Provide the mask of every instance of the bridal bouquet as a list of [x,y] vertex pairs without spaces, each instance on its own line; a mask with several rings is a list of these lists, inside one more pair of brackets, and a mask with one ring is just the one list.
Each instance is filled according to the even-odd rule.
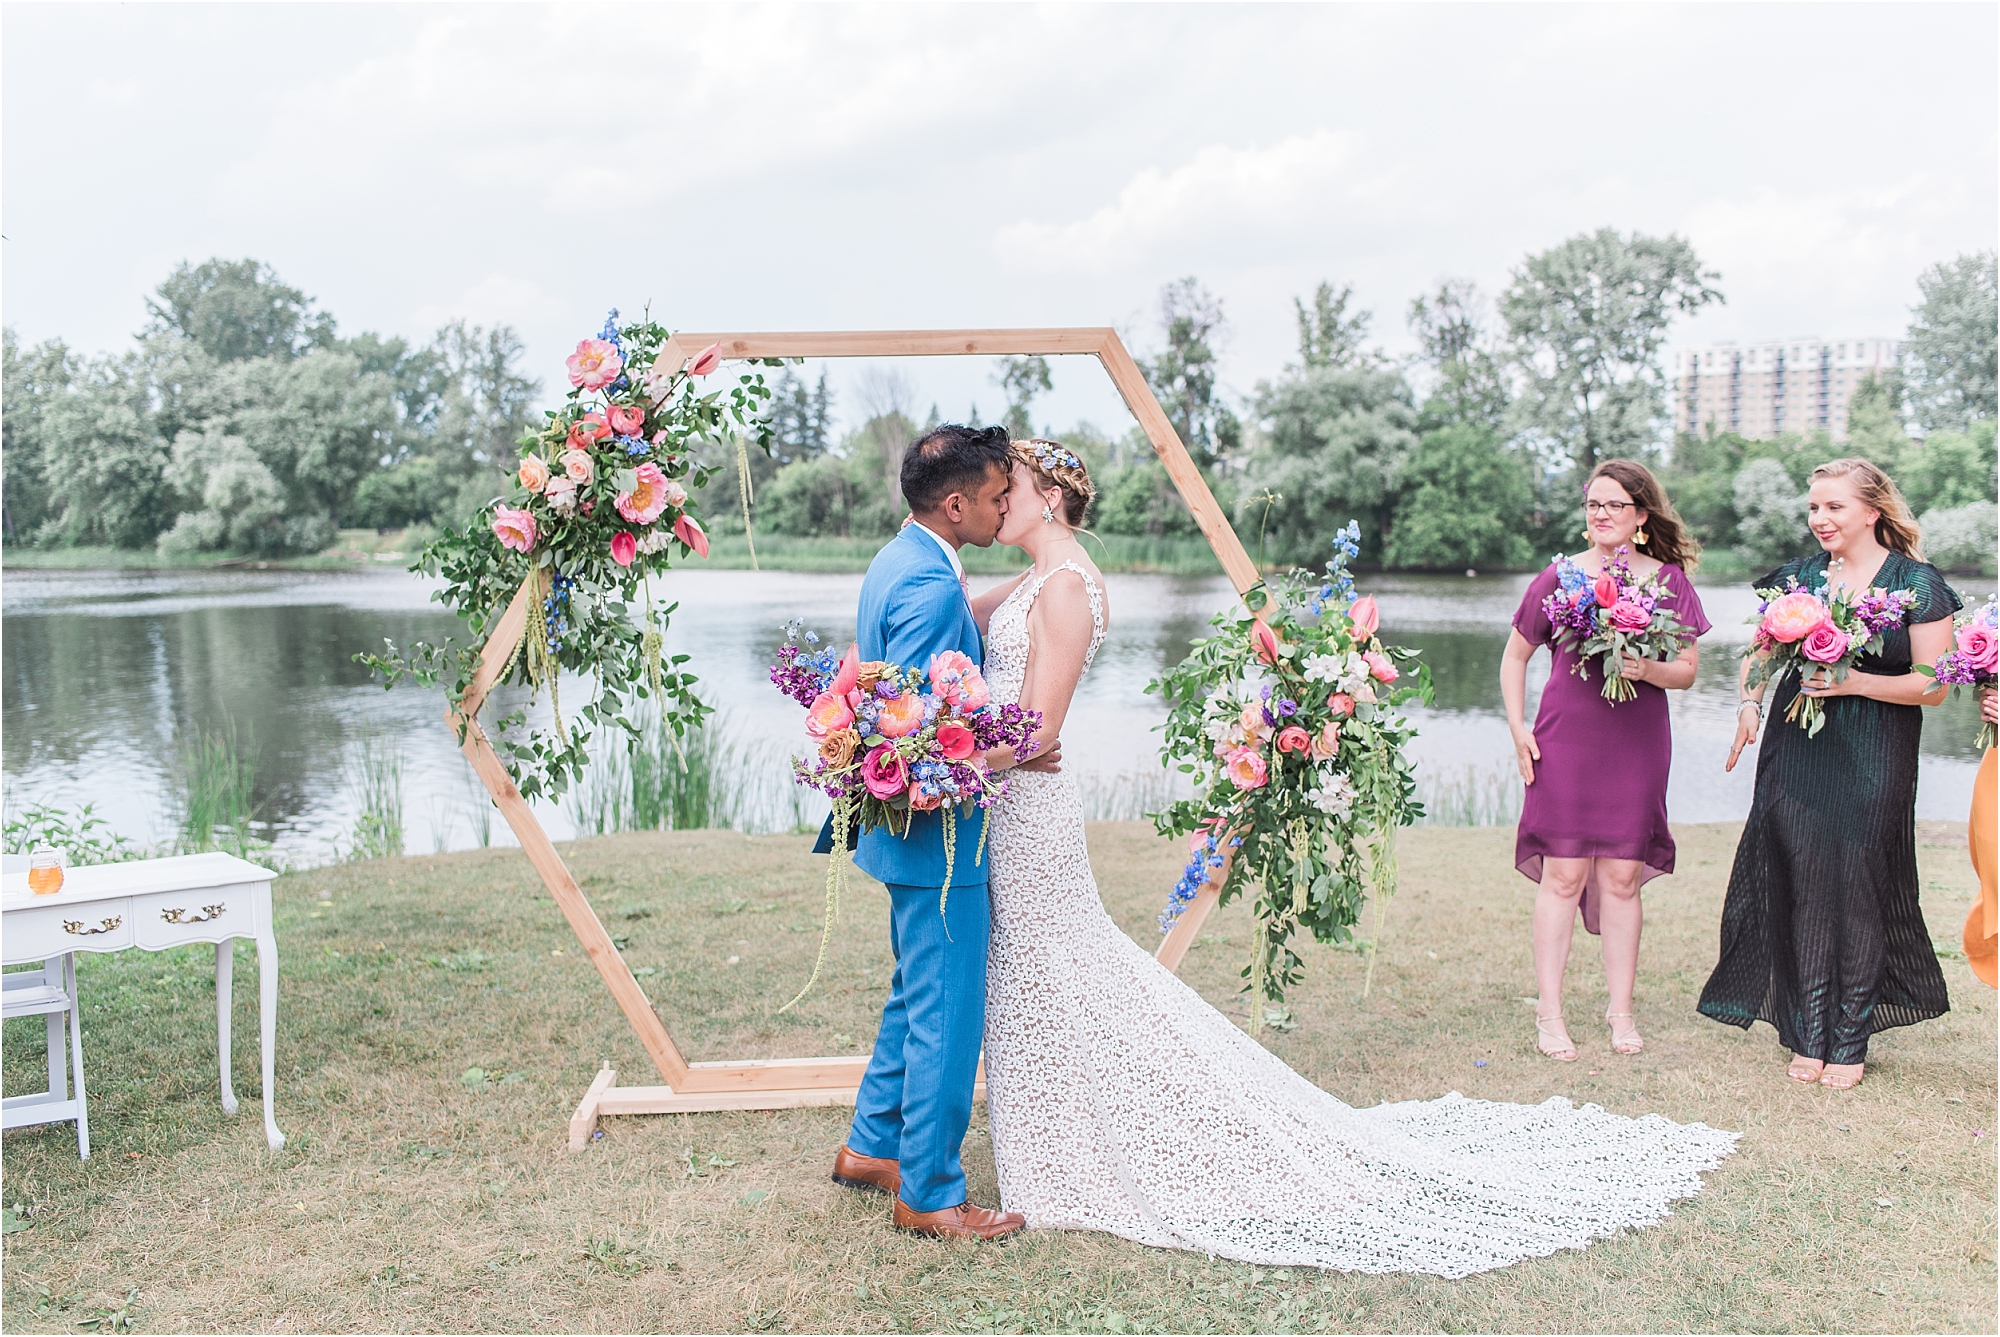
[[[1939,657],[1933,669],[1918,665],[1917,670],[1953,687],[1953,695],[1960,687],[1993,688],[1996,684],[1996,664],[2000,664],[2000,595],[1995,595],[1979,608],[1958,614],[1954,624],[1954,648]],[[1975,742],[1975,749],[1981,751],[1995,744],[1995,726],[1982,720]]]
[[1555,558],[1559,587],[1543,601],[1543,610],[1552,625],[1557,644],[1574,649],[1578,657],[1574,672],[1583,677],[1591,660],[1598,660],[1604,698],[1614,704],[1636,698],[1636,686],[1621,674],[1621,656],[1628,654],[1640,659],[1669,660],[1678,655],[1692,637],[1688,628],[1662,603],[1668,596],[1656,572],[1642,578],[1633,574],[1627,552],[1621,546],[1594,579],[1566,555]]
[[[496,750],[524,797],[555,797],[585,772],[592,729],[617,725],[635,742],[641,735],[627,704],[632,697],[651,698],[677,739],[708,712],[693,692],[694,677],[661,657],[667,609],[653,611],[648,578],[678,555],[706,555],[709,545],[692,497],[716,470],[699,462],[697,451],[732,436],[768,442],[769,426],[762,408],[771,393],[754,371],[706,394],[696,387],[720,366],[720,348],[711,346],[692,358],[662,357],[671,332],[649,320],[620,326],[614,309],[597,335],[581,340],[567,360],[568,396],[522,439],[499,495],[462,531],[448,532],[426,547],[411,568],[445,580],[433,598],[453,609],[473,633],[471,644],[415,642],[406,653],[387,642],[383,654],[355,656],[391,685],[406,675],[430,686],[454,681],[453,700],[461,699],[478,665],[482,644],[519,588],[528,585],[536,613],[502,676],[548,692],[553,723],[520,739],[509,734],[527,723],[524,710],[497,721]],[[593,679],[594,697],[566,723],[557,690],[564,670]]]
[[[1917,597],[1909,591],[1887,591],[1877,586],[1858,596],[1829,584],[1807,590],[1793,576],[1785,589],[1759,589],[1760,611],[1752,620],[1757,625],[1747,655],[1752,661],[1744,682],[1747,689],[1782,682],[1787,675],[1798,674],[1802,681],[1812,673],[1826,672],[1836,683],[1846,678],[1861,655],[1880,652],[1885,633],[1901,625]],[[1825,726],[1823,701],[1800,693],[1788,707],[1785,718],[1800,725],[1811,738]]]
[[[823,793],[832,802],[833,856],[829,859],[827,913],[819,960],[800,997],[809,990],[820,969],[854,835],[881,828],[906,836],[912,814],[935,811],[942,816],[946,869],[939,914],[947,905],[957,850],[957,817],[968,808],[985,809],[1008,791],[1006,778],[988,771],[981,757],[990,749],[1009,745],[1022,760],[1033,752],[1041,715],[1012,704],[995,705],[978,667],[960,651],[936,654],[922,670],[880,661],[862,662],[854,644],[836,661],[830,649],[811,650],[818,638],[809,633],[800,645],[798,623],[792,623],[770,673],[772,684],[807,710],[804,732],[815,742],[816,756],[792,759],[795,782]],[[983,820],[973,860],[982,859],[986,834]]]
[[1302,571],[1275,578],[1245,594],[1246,614],[1218,613],[1212,635],[1193,644],[1185,662],[1147,687],[1169,703],[1162,760],[1194,778],[1197,794],[1154,815],[1159,832],[1188,839],[1191,859],[1160,920],[1164,934],[1205,884],[1219,879],[1222,903],[1241,893],[1252,897],[1258,932],[1245,976],[1252,996],[1252,1030],[1263,1024],[1265,1000],[1281,1001],[1303,966],[1288,940],[1301,927],[1323,942],[1347,943],[1364,897],[1373,896],[1377,915],[1394,884],[1393,832],[1422,815],[1407,745],[1417,732],[1397,707],[1431,695],[1428,666],[1412,666],[1416,651],[1385,646],[1377,635],[1379,612],[1373,597],[1357,597],[1346,565],[1358,552],[1359,527],[1351,523],[1335,539],[1336,554],[1321,576]]

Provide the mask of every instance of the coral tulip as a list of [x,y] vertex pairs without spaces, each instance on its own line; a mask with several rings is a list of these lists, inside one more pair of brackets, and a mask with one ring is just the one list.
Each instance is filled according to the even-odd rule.
[[1349,617],[1359,638],[1365,640],[1374,636],[1379,627],[1380,616],[1378,603],[1373,596],[1363,596],[1355,600],[1349,611]]

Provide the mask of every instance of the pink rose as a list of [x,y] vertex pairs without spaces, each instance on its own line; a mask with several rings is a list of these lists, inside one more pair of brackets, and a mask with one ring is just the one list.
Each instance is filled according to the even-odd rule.
[[561,455],[560,462],[567,477],[573,482],[579,485],[589,484],[594,476],[594,466],[591,456],[581,449],[568,449]]
[[612,405],[606,411],[608,425],[613,433],[621,436],[637,434],[643,428],[644,410],[635,407]]
[[1611,607],[1611,618],[1613,626],[1620,631],[1634,632],[1646,629],[1651,623],[1651,615],[1640,605],[1631,601],[1621,600]]
[[1280,643],[1272,629],[1261,620],[1253,620],[1251,631],[1254,652],[1259,660],[1267,665],[1275,664],[1279,656]]
[[955,761],[963,761],[970,757],[976,748],[976,739],[971,729],[956,720],[948,720],[939,724],[936,737],[939,748],[946,757]]
[[1371,651],[1363,654],[1362,658],[1367,663],[1371,676],[1385,684],[1392,683],[1399,677],[1399,672],[1387,656],[1379,652]]
[[685,502],[688,495],[685,488],[677,481],[669,479],[663,486],[662,490],[667,506],[675,508],[681,507]]
[[862,763],[861,774],[864,785],[873,797],[886,800],[902,793],[907,786],[907,765],[891,745],[883,744],[871,751]]
[[566,514],[574,509],[577,495],[575,482],[563,474],[549,479],[543,494],[552,510],[560,514]]
[[1311,756],[1314,761],[1322,761],[1332,759],[1338,752],[1339,727],[1336,722],[1328,721],[1312,742]]
[[1801,654],[1817,663],[1830,664],[1837,662],[1848,652],[1849,639],[1829,621],[1824,621],[1806,634],[1800,643]]
[[1327,702],[1328,708],[1333,712],[1335,716],[1343,718],[1352,715],[1355,707],[1355,699],[1352,695],[1336,692],[1329,695]]
[[570,384],[589,390],[598,390],[616,380],[623,370],[623,360],[615,347],[608,341],[596,338],[587,338],[579,342],[575,351],[566,361]]
[[1826,607],[1815,595],[1803,590],[1795,590],[1772,602],[1766,610],[1759,629],[1775,642],[1792,643],[1801,639],[1816,627],[1829,621]]
[[942,793],[933,794],[927,793],[922,788],[911,788],[909,802],[911,810],[917,812],[926,812],[935,810],[943,806],[944,800]]
[[821,739],[850,727],[854,721],[854,716],[843,696],[830,691],[817,697],[808,711],[806,730],[810,736]]
[[547,465],[539,456],[530,455],[522,459],[517,476],[522,486],[531,493],[541,493],[550,480],[550,471]]
[[566,442],[567,449],[579,451],[587,449],[610,434],[610,429],[600,413],[594,410],[571,425]]
[[696,356],[689,368],[692,375],[705,376],[713,372],[719,365],[721,360],[720,346],[718,342],[709,346]]
[[1598,605],[1608,609],[1613,607],[1619,600],[1620,589],[1616,578],[1607,571],[1600,574],[1593,583],[1592,592]]
[[683,514],[676,519],[673,526],[673,533],[699,556],[705,559],[709,551],[709,541],[704,531],[693,518]]
[[855,689],[859,679],[860,663],[858,652],[858,644],[851,643],[840,662],[834,678],[829,687],[830,692],[843,696]]
[[922,727],[924,710],[923,699],[913,693],[906,693],[901,696],[883,703],[878,719],[877,729],[885,738],[900,738],[915,732]]
[[1958,629],[1955,638],[1958,651],[1970,668],[1981,673],[1993,673],[1996,668],[1996,660],[2000,660],[2000,637],[1996,637],[1995,628],[1974,622]]
[[[665,485],[667,480],[657,465],[649,461],[638,466],[631,490],[619,493],[615,499],[615,505],[620,514],[634,524],[647,525],[657,519],[666,507]],[[706,540],[697,545],[682,535],[683,539],[706,555]]]
[[1379,627],[1379,608],[1373,596],[1363,596],[1354,602],[1349,611],[1349,618],[1360,638],[1365,639],[1373,637]]
[[1224,774],[1237,789],[1246,791],[1260,788],[1266,783],[1268,776],[1267,767],[1263,758],[1252,748],[1244,747],[1233,750],[1225,760]]
[[525,509],[502,506],[496,506],[491,528],[504,547],[517,552],[526,553],[533,547],[537,536],[537,526],[533,515]]
[[609,545],[609,551],[613,560],[621,567],[629,567],[636,556],[637,543],[634,535],[626,531],[621,531],[613,535]]
[[1280,730],[1276,736],[1275,745],[1279,753],[1308,753],[1312,746],[1312,737],[1303,727],[1292,725]]

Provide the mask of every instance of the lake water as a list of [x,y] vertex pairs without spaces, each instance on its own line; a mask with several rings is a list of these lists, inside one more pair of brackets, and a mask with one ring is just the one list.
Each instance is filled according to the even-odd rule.
[[[0,590],[0,762],[8,811],[39,800],[73,807],[88,801],[120,831],[143,843],[172,836],[176,740],[232,724],[255,748],[258,829],[301,862],[332,859],[355,821],[357,756],[365,741],[401,748],[407,848],[415,853],[510,841],[441,721],[442,694],[409,686],[386,692],[349,658],[359,650],[452,634],[459,624],[429,601],[432,583],[401,572],[13,572]],[[1529,576],[1479,577],[1369,576],[1361,584],[1382,601],[1384,638],[1423,649],[1435,672],[1437,705],[1416,713],[1423,734],[1415,747],[1427,785],[1471,779],[1490,793],[1516,794],[1496,672],[1509,621]],[[679,603],[667,648],[691,655],[706,700],[722,709],[733,741],[789,749],[799,740],[800,711],[768,686],[765,673],[787,620],[797,618],[837,645],[851,639],[860,575],[677,571],[654,590]],[[1129,575],[1108,578],[1113,627],[1064,730],[1065,759],[1100,794],[1160,785],[1157,702],[1142,690],[1234,596],[1223,579]],[[1747,813],[1753,770],[1749,756],[1733,775],[1721,770],[1733,726],[1734,672],[1754,603],[1747,587],[1702,587],[1712,622],[1696,687],[1671,695],[1676,752],[1668,805],[1676,821],[1735,820]],[[1967,699],[1926,714],[1918,815],[1962,820],[1970,803],[1975,715]],[[575,826],[561,805],[542,807],[551,836],[567,838]],[[1549,668],[1542,654],[1530,671],[1531,702]],[[565,703],[584,700],[587,682],[565,683]]]

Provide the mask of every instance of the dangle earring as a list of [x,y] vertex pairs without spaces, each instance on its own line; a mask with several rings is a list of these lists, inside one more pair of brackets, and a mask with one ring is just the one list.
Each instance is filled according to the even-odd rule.
[[1636,533],[1635,538],[1636,544],[1640,546],[1646,545],[1649,541],[1648,535],[1642,526]]
[[1584,541],[1588,543],[1591,539],[1591,532],[1587,525],[1581,535]]

